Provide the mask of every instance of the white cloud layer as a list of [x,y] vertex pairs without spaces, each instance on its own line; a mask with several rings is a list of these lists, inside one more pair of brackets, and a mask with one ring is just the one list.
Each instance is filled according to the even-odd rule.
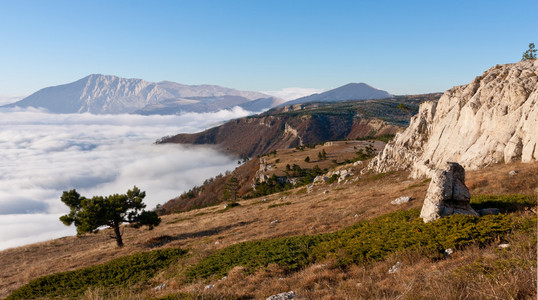
[[289,88],[284,88],[280,90],[272,91],[261,91],[261,93],[264,93],[273,96],[281,98],[287,101],[292,100],[306,96],[308,96],[313,94],[320,93],[325,91],[324,89],[306,88],[295,87],[291,87]]
[[196,132],[230,119],[249,115],[247,111],[237,108],[213,113],[188,113],[178,116],[103,115],[81,114],[50,114],[42,110],[0,109],[0,250],[29,243],[75,234],[75,228],[65,226],[58,220],[59,216],[68,212],[67,208],[60,200],[62,191],[74,188],[84,196],[105,195],[124,192],[136,185],[147,193],[145,201],[149,209],[161,204],[209,178],[217,174],[235,168],[237,160],[209,147],[193,147],[178,145],[154,145],[154,141],[163,136],[176,134],[180,132]]

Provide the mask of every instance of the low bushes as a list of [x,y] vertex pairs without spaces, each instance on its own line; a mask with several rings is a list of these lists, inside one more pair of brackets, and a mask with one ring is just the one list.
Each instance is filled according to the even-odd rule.
[[471,202],[471,206],[475,209],[479,209],[492,207],[499,208],[503,212],[512,212],[522,210],[526,208],[530,208],[537,205],[537,197],[535,194],[534,196],[517,194],[515,195],[477,195],[472,197]]
[[[455,215],[425,224],[419,216],[419,210],[409,210],[392,213],[370,220],[361,222],[353,226],[337,232],[328,234],[310,235],[245,242],[225,248],[202,260],[187,271],[187,278],[191,280],[198,278],[207,278],[213,275],[223,276],[235,266],[243,266],[250,272],[273,263],[279,265],[288,271],[298,270],[312,263],[332,259],[338,266],[345,267],[353,263],[381,260],[391,253],[404,250],[418,251],[433,259],[438,259],[444,257],[444,250],[448,248],[460,248],[472,244],[484,245],[516,229],[528,230],[529,226],[535,226],[536,216],[524,217],[514,214],[489,215],[481,217]],[[513,196],[495,196],[494,201],[486,197],[474,199],[474,205],[483,206],[514,202],[521,203],[532,203],[533,197],[512,195]]]
[[204,259],[187,271],[187,278],[191,279],[200,278],[207,278],[213,275],[220,277],[224,276],[235,266],[245,266],[248,272],[253,272],[258,268],[266,266],[273,263],[281,265],[286,271],[295,271],[310,263],[310,255],[312,248],[319,244],[327,235],[317,235],[315,236],[302,236],[252,241],[237,244],[223,249]]
[[411,250],[418,251],[435,259],[442,257],[445,249],[450,248],[459,248],[474,243],[483,244],[492,240],[499,235],[510,231],[513,227],[513,217],[506,215],[490,215],[481,218],[461,215],[455,215],[425,224],[419,216],[418,210],[396,212],[370,221],[360,223],[350,228],[338,232],[334,237],[319,244],[312,253],[313,260],[322,260],[328,258],[334,259],[338,265],[343,266],[355,263],[373,260],[381,260],[390,253],[398,251]]
[[73,271],[59,273],[38,278],[28,283],[11,294],[7,299],[14,299],[51,298],[55,297],[62,298],[74,298],[84,293],[84,291],[90,287],[105,287],[130,286],[144,282],[155,276],[157,272],[167,267],[171,262],[184,255],[187,251],[180,249],[166,249],[147,252],[143,252],[113,260],[106,263]]
[[[425,224],[419,216],[419,210],[414,209],[387,214],[374,219],[360,222],[350,227],[333,233],[269,239],[239,243],[217,251],[187,268],[181,275],[188,281],[213,277],[218,278],[226,275],[234,267],[243,266],[248,274],[272,264],[277,264],[286,272],[297,271],[311,264],[328,260],[343,268],[353,264],[367,263],[384,259],[392,253],[411,251],[424,255],[434,260],[444,257],[444,250],[448,248],[460,249],[471,244],[481,246],[490,243],[494,240],[503,240],[505,235],[513,231],[528,238],[530,245],[536,245],[536,214],[524,213],[506,213],[480,217],[455,215]],[[145,284],[160,271],[166,269],[172,262],[185,255],[186,251],[179,249],[166,249],[137,254],[113,260],[107,263],[74,271],[55,274],[36,279],[14,292],[8,299],[51,298],[72,298],[80,296],[90,287],[114,288],[119,287],[134,287]],[[471,204],[475,208],[498,207],[504,212],[522,211],[535,208],[537,196],[511,195],[473,197]],[[511,260],[507,259],[498,262],[494,267],[500,270],[506,265],[526,268],[528,261]],[[492,267],[488,265],[478,264],[470,267],[487,271]],[[474,274],[474,269],[461,268],[462,274]],[[190,299],[191,295],[178,295],[178,299]]]

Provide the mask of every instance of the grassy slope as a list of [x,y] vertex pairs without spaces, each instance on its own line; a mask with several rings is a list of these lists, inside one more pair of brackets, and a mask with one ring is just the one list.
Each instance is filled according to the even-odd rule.
[[[286,176],[286,165],[292,166],[296,164],[305,169],[312,169],[317,166],[322,169],[330,169],[337,165],[333,162],[342,163],[346,160],[351,160],[357,157],[356,152],[369,146],[373,147],[378,151],[382,150],[386,143],[376,140],[363,140],[359,141],[339,141],[331,142],[321,145],[317,145],[313,148],[307,147],[295,148],[278,150],[275,154],[262,155],[261,159],[265,160],[271,166],[270,170],[264,173],[270,177],[274,174],[277,176]],[[225,183],[233,176],[239,179],[239,183],[238,196],[250,196],[252,193],[252,184],[260,163],[260,158],[254,158],[235,169],[232,173],[216,177],[206,181],[207,183],[199,187],[195,187],[176,198],[170,200],[162,205],[158,212],[160,214],[169,214],[173,212],[180,212],[215,205],[224,202],[222,195],[224,190]],[[317,155],[323,151],[326,152],[326,159],[319,159]],[[306,157],[311,158],[310,162],[305,162]]]
[[[44,275],[91,265],[153,248],[187,247],[191,249],[191,255],[149,282],[147,287],[164,282],[168,283],[167,294],[174,291],[193,294],[210,294],[217,298],[236,295],[260,297],[275,293],[293,289],[310,298],[330,296],[390,297],[400,295],[430,296],[435,287],[454,287],[454,295],[465,295],[466,289],[460,290],[465,278],[477,279],[483,284],[481,292],[525,297],[536,292],[536,266],[528,263],[536,259],[535,233],[518,232],[505,238],[516,246],[508,250],[498,251],[494,244],[482,247],[458,250],[451,260],[433,261],[426,256],[415,253],[388,253],[380,262],[352,264],[344,269],[338,268],[338,257],[348,257],[341,253],[324,262],[320,261],[311,266],[300,267],[298,272],[286,273],[286,267],[271,264],[266,268],[255,271],[237,267],[231,269],[227,280],[218,282],[218,288],[205,291],[204,286],[209,282],[202,280],[184,284],[186,266],[192,266],[217,250],[244,241],[306,234],[311,236],[341,230],[361,220],[368,220],[393,211],[419,208],[422,202],[418,200],[396,207],[388,203],[400,195],[409,195],[422,200],[428,182],[407,179],[405,173],[394,173],[383,176],[376,176],[340,185],[318,186],[313,193],[307,194],[299,189],[268,197],[266,203],[256,199],[243,201],[242,206],[226,211],[213,207],[164,217],[163,225],[152,231],[137,231],[125,228],[126,247],[118,250],[105,232],[78,239],[70,237],[0,252],[0,258],[4,266],[0,289],[2,296],[32,279]],[[479,171],[467,172],[467,182],[473,194],[494,194],[533,193],[536,186],[538,163],[527,164],[499,165]],[[155,295],[151,287],[136,293],[128,289],[120,293],[134,298]],[[404,266],[401,273],[390,277],[385,271],[397,260],[403,261]],[[494,284],[495,280],[509,290],[489,288],[485,284]],[[508,170],[520,170],[518,176],[508,176]],[[278,218],[279,223],[270,223]],[[473,294],[479,299],[481,294]],[[94,293],[103,293],[96,289]]]

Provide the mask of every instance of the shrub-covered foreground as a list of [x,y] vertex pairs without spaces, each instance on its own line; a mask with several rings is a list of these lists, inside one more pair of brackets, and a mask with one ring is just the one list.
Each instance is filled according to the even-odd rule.
[[26,299],[46,297],[73,298],[83,294],[85,290],[91,287],[106,287],[129,286],[144,282],[156,275],[157,272],[167,267],[173,261],[184,255],[187,251],[180,249],[165,249],[139,253],[110,261],[106,263],[73,271],[59,273],[38,278],[30,282],[10,295],[7,299]]
[[[427,260],[443,258],[445,248],[461,249],[469,245],[477,247],[512,236],[505,236],[515,230],[518,234],[529,238],[532,245],[536,244],[535,228],[537,219],[535,214],[510,213],[536,206],[536,196],[511,195],[510,196],[481,196],[473,198],[471,202],[475,208],[496,207],[507,213],[478,217],[456,215],[425,224],[418,216],[419,210],[400,211],[384,215],[374,219],[360,222],[355,225],[333,233],[290,237],[244,242],[220,250],[190,266],[178,277],[194,281],[198,279],[223,277],[235,266],[242,266],[246,274],[251,274],[270,265],[278,265],[285,273],[300,270],[311,264],[328,260],[347,270],[363,266],[363,262],[381,261],[393,254],[413,252]],[[89,288],[129,288],[144,284],[158,272],[167,268],[171,263],[184,255],[186,251],[179,248],[140,253],[115,260],[108,263],[83,269],[46,276],[32,281],[13,293],[8,299],[23,299],[41,297],[69,298],[79,296]],[[489,273],[490,265],[479,261],[472,269],[458,268],[459,274],[465,278],[475,276],[477,270]],[[528,261],[515,261],[508,259],[499,261],[499,270],[503,270],[505,264],[527,267]],[[165,299],[196,299],[197,295],[185,294],[168,295]],[[242,298],[230,295],[230,299]]]
[[[515,229],[527,229],[536,223],[536,218],[526,219],[514,214],[491,215],[480,217],[457,215],[448,217],[429,223],[424,223],[420,217],[418,209],[392,213],[370,220],[361,222],[353,226],[334,233],[309,236],[302,236],[245,242],[225,248],[204,259],[187,271],[187,279],[208,278],[213,275],[223,276],[235,266],[244,266],[249,273],[273,263],[279,265],[287,271],[295,271],[315,262],[331,259],[343,267],[354,263],[381,260],[391,253],[406,250],[418,251],[434,259],[443,257],[445,249],[452,248],[458,249],[471,244],[483,245]],[[482,202],[492,206],[513,202],[519,205],[536,203],[536,199],[531,196],[506,196],[484,197],[473,200],[474,204],[480,206]]]

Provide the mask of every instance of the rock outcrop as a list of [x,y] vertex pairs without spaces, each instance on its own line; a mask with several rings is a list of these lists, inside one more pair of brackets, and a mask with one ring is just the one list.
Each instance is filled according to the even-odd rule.
[[261,183],[266,181],[270,177],[267,172],[273,170],[273,165],[272,165],[268,163],[266,158],[260,158],[260,164],[258,170],[257,170],[254,178],[254,182],[258,182]]
[[504,65],[498,65],[490,69],[467,85],[454,87],[443,94],[438,103],[428,101],[421,104],[417,115],[412,118],[409,127],[394,138],[378,156],[371,161],[369,168],[379,172],[401,169],[411,169],[411,177],[433,176],[434,170],[439,168],[447,161],[456,161],[466,168],[475,169],[496,163],[520,161],[525,162],[535,161],[538,157],[538,59]]
[[278,300],[293,299],[297,296],[295,292],[293,291],[288,291],[290,292],[285,292],[274,295],[268,297],[267,300]]
[[461,214],[478,216],[479,215],[469,204],[471,196],[469,191],[465,184],[465,169],[459,164],[451,162],[447,162],[443,168],[435,171],[426,195],[420,216],[426,222],[433,221],[442,217],[454,214]]
[[410,196],[402,196],[398,198],[397,198],[392,201],[391,202],[392,205],[400,205],[408,202],[412,200],[412,197]]

